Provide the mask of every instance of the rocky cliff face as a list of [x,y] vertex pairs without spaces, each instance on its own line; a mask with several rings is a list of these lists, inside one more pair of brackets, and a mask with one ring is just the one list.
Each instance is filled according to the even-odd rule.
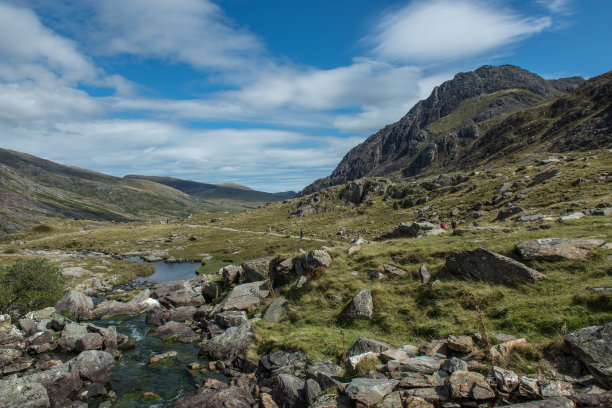
[[[399,121],[385,127],[351,150],[343,159],[330,176],[316,181],[304,189],[299,195],[306,195],[327,187],[368,176],[381,176],[400,170],[407,176],[416,174],[434,161],[439,152],[451,150],[458,139],[473,139],[478,137],[480,123],[505,113],[511,112],[540,103],[543,99],[557,96],[574,89],[585,80],[581,78],[571,78],[548,81],[535,74],[515,66],[506,65],[502,66],[484,66],[472,72],[460,73],[450,80],[435,88],[427,99],[420,101]],[[479,96],[492,94],[504,90],[524,90],[520,92],[504,93],[463,122],[452,133],[440,134],[432,130],[431,126],[450,114],[464,101]]]

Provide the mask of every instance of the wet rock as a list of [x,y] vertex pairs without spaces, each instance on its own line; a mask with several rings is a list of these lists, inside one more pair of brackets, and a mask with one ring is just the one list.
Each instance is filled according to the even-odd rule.
[[247,282],[253,282],[269,280],[270,278],[270,272],[271,264],[274,260],[274,257],[271,256],[248,261],[243,263],[242,266],[243,273],[242,278]]
[[250,344],[253,335],[251,326],[248,322],[240,326],[228,328],[224,333],[212,338],[205,343],[201,350],[203,354],[208,355],[211,359],[227,361],[233,361],[239,354],[243,354]]
[[466,399],[483,400],[495,398],[495,395],[483,375],[475,372],[457,371],[451,375],[449,382],[452,397],[458,399]]
[[188,394],[175,401],[170,408],[191,408],[195,407],[202,408],[217,408],[221,407],[234,408],[249,408],[256,403],[250,392],[244,389],[235,386],[231,386],[225,389],[217,390],[203,387],[196,391]]
[[78,338],[75,344],[75,349],[78,353],[88,350],[98,350],[102,348],[104,339],[100,334],[96,333],[88,333]]
[[450,256],[446,259],[446,269],[452,274],[456,276],[468,279],[474,279],[488,282],[507,283],[534,283],[545,278],[544,275],[512,259],[482,248],[471,251],[453,251]]
[[240,326],[248,321],[247,317],[246,312],[242,311],[224,311],[226,312],[217,313],[215,316],[215,320],[221,327],[226,328],[237,326]]
[[237,310],[252,310],[259,306],[269,293],[269,287],[267,281],[257,281],[236,286],[226,297],[219,306],[220,311]]
[[590,326],[567,334],[564,338],[566,344],[568,344],[572,351],[582,362],[593,376],[603,385],[608,389],[612,389],[612,321],[603,326]]
[[381,353],[382,352],[393,349],[394,347],[387,343],[381,341],[359,337],[351,347],[346,353],[346,357],[348,358],[367,352]]
[[66,294],[55,306],[56,310],[60,313],[63,311],[67,312],[72,319],[83,320],[88,320],[92,318],[92,314],[94,307],[92,299],[81,292],[75,291],[73,290]]
[[176,357],[178,353],[175,351],[170,351],[165,353],[153,355],[149,358],[149,363],[157,363],[165,359]]
[[262,319],[268,323],[277,323],[281,321],[286,314],[288,309],[289,303],[284,297],[278,297],[272,301],[265,313]]
[[581,259],[587,256],[592,248],[599,247],[605,243],[605,240],[593,239],[586,239],[546,238],[527,241],[523,241],[516,245],[522,258],[528,260],[546,260],[555,261],[565,259]]
[[385,396],[391,393],[399,381],[395,380],[369,379],[365,378],[354,378],[343,392],[353,400],[357,401],[369,406],[377,404],[383,400]]
[[155,337],[158,337],[165,341],[171,340],[172,341],[176,341],[184,343],[192,343],[199,340],[199,336],[188,326],[182,323],[171,321],[163,325],[158,327],[151,335]]
[[114,359],[111,354],[103,351],[91,350],[83,352],[77,356],[73,363],[73,367],[79,374],[82,379],[94,382],[106,383],[110,378],[114,365]]
[[371,294],[369,289],[363,289],[354,297],[347,307],[343,312],[343,317],[346,319],[371,319],[373,315],[373,304]]

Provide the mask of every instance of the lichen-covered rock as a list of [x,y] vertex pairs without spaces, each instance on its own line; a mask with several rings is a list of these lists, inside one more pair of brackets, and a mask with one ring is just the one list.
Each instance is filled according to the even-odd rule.
[[93,350],[89,350],[83,352],[77,356],[73,363],[73,366],[82,379],[94,382],[106,383],[110,378],[114,365],[114,359],[111,354],[103,351]]
[[247,314],[243,311],[233,310],[231,311],[227,311],[215,314],[215,320],[221,327],[226,328],[237,326],[240,326],[248,321]]
[[319,267],[326,268],[330,268],[332,260],[330,254],[323,250],[314,250],[307,253],[305,260],[305,265],[308,270],[311,271]]
[[288,309],[289,303],[284,297],[278,297],[272,301],[265,313],[262,319],[268,323],[277,323],[281,321],[286,314]]
[[528,241],[523,241],[516,245],[522,258],[528,260],[546,260],[555,261],[565,259],[581,259],[587,256],[592,248],[599,247],[605,243],[605,240],[577,238],[575,239],[563,238],[545,238]]
[[239,285],[238,285],[229,293],[219,306],[219,311],[238,310],[252,310],[259,306],[269,293],[269,286],[267,281],[258,281]]
[[446,259],[446,268],[451,274],[462,278],[479,280],[487,282],[508,283],[534,283],[545,278],[545,275],[512,259],[482,248],[471,251],[453,251],[450,256]]
[[151,335],[155,337],[159,337],[163,340],[171,340],[180,342],[185,343],[191,343],[195,342],[199,340],[199,336],[188,326],[182,323],[171,321],[163,325],[158,327]]
[[389,350],[393,349],[393,346],[385,342],[371,339],[363,338],[359,337],[351,347],[346,353],[347,358],[370,351],[376,353],[380,353]]
[[592,375],[603,385],[608,389],[612,389],[612,321],[603,326],[592,326],[580,329],[565,335],[565,341],[570,347],[572,351],[584,364]]
[[271,264],[274,260],[274,257],[270,256],[271,257],[266,257],[248,261],[242,264],[242,268],[243,272],[242,277],[246,282],[253,282],[269,280],[270,278],[270,270]]
[[247,322],[240,326],[228,328],[224,333],[214,337],[206,342],[202,348],[202,352],[214,360],[233,361],[239,354],[243,354],[250,344],[253,335],[251,325]]
[[62,299],[58,301],[55,307],[60,314],[63,311],[67,312],[72,319],[83,320],[88,320],[92,318],[92,314],[94,307],[92,299],[81,292],[75,291],[73,290],[66,294]]
[[304,408],[308,407],[305,390],[306,382],[300,378],[287,374],[280,374],[276,380],[272,394],[272,397],[276,403],[281,408]]
[[46,408],[50,407],[50,403],[46,388],[42,384],[36,383],[28,383],[14,384],[7,381],[0,381],[0,405],[4,408]]
[[354,378],[345,390],[345,394],[353,400],[358,401],[368,406],[375,405],[382,401],[385,396],[391,393],[399,381],[395,380],[372,379],[364,378]]

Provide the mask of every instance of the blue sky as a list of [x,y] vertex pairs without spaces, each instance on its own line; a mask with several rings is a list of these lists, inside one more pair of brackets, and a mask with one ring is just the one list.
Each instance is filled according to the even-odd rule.
[[63,163],[119,176],[137,174],[171,176],[211,183],[236,182],[265,191],[297,190],[332,171],[346,152],[382,127],[398,120],[420,99],[426,98],[432,89],[458,72],[473,70],[484,64],[515,64],[549,78],[579,75],[588,78],[612,69],[611,24],[612,2],[605,0],[437,0],[423,1],[363,0],[0,0],[0,147],[14,149]]

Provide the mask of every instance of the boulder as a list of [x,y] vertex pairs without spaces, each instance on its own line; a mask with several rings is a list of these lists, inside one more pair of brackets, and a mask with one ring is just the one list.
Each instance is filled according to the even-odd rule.
[[271,264],[274,260],[274,257],[270,256],[271,257],[266,257],[248,261],[243,263],[242,266],[243,273],[242,278],[247,282],[253,282],[269,280],[270,278],[270,272]]
[[132,302],[121,302],[114,300],[109,300],[111,301],[104,300],[96,306],[93,312],[93,319],[97,320],[102,319],[109,317],[121,315],[135,315],[140,313],[143,308],[139,304]]
[[219,306],[220,311],[235,310],[252,310],[258,307],[269,294],[269,287],[267,281],[257,281],[236,286],[226,297]]
[[206,301],[212,302],[220,297],[224,291],[222,284],[218,282],[210,282],[205,284],[202,289],[202,293]]
[[58,341],[59,346],[63,349],[69,351],[75,350],[77,340],[83,336],[87,335],[87,326],[83,324],[75,323],[69,323],[65,325],[65,326]]
[[437,235],[444,233],[444,230],[436,224],[425,222],[416,222],[410,223],[402,222],[393,231],[376,239],[381,240],[399,238],[418,238],[426,236]]
[[309,272],[315,269],[320,267],[325,268],[329,268],[331,264],[332,260],[330,254],[323,250],[314,250],[307,253],[305,257],[304,265]]
[[155,337],[158,337],[165,341],[169,340],[176,341],[184,343],[192,343],[197,341],[201,338],[188,326],[182,323],[171,321],[163,325],[156,328],[154,332],[151,335]]
[[506,408],[575,408],[575,405],[573,401],[565,397],[555,397],[553,398],[546,398],[542,400],[525,402],[516,404],[507,405]]
[[606,243],[604,240],[579,238],[575,239],[559,238],[544,238],[533,240],[520,242],[517,247],[522,258],[528,260],[545,260],[554,261],[566,259],[581,259],[587,256],[592,248],[601,246]]
[[201,350],[203,354],[208,355],[211,359],[227,361],[233,361],[239,354],[243,354],[248,347],[252,339],[253,334],[251,326],[248,321],[240,326],[228,328],[224,333],[214,337],[205,343]]
[[612,321],[603,326],[590,326],[567,334],[564,338],[566,344],[568,344],[572,351],[582,362],[593,376],[597,380],[608,389],[612,389]]
[[345,389],[344,393],[352,399],[368,406],[371,406],[377,404],[383,400],[385,396],[391,393],[399,381],[395,380],[374,379],[362,378],[354,378],[351,382]]
[[93,274],[92,272],[86,269],[79,267],[69,267],[67,268],[63,268],[61,271],[62,275],[69,277],[78,278],[86,277],[88,276],[92,276]]
[[348,358],[367,352],[381,353],[382,352],[393,349],[393,346],[385,342],[359,337],[351,347],[346,353],[346,357]]
[[370,291],[369,289],[363,289],[355,296],[343,312],[343,317],[347,319],[371,319],[373,315],[373,303]]
[[113,356],[107,352],[94,350],[88,350],[79,354],[73,362],[73,367],[82,379],[94,382],[106,383],[110,379],[115,362]]
[[473,350],[474,346],[473,339],[469,336],[456,336],[450,335],[447,340],[447,347],[452,350],[461,353],[469,353]]
[[289,303],[284,297],[279,297],[274,299],[267,309],[262,319],[268,323],[277,323],[281,321],[286,314],[288,309]]
[[8,348],[0,348],[0,369],[5,366],[8,365],[16,359],[22,356],[22,352],[16,349]]
[[449,382],[452,397],[456,399],[464,399],[485,400],[495,398],[495,394],[487,382],[483,375],[475,372],[457,371],[451,375]]
[[174,408],[191,408],[195,407],[202,408],[217,408],[221,407],[234,408],[249,408],[256,403],[250,392],[242,388],[231,386],[225,389],[217,390],[203,387],[180,398],[169,407]]
[[88,320],[92,318],[92,314],[94,307],[92,299],[81,292],[75,291],[73,290],[66,294],[62,299],[58,301],[55,307],[58,313],[67,312],[72,319],[81,320]]
[[334,386],[341,381],[339,377],[342,373],[342,368],[328,360],[323,362],[316,362],[307,366],[306,369],[306,373],[307,377],[313,379],[324,389]]
[[441,367],[445,361],[445,359],[440,357],[434,356],[420,356],[416,357],[412,357],[405,360],[401,361],[400,368],[402,372],[410,372],[430,375],[437,372]]
[[297,371],[301,371],[305,368],[308,355],[302,351],[290,352],[274,351],[264,355],[260,359],[260,365],[271,373],[273,376],[280,373],[288,373],[292,374]]
[[365,240],[361,237],[360,237],[346,249],[345,252],[348,256],[360,250],[361,248],[367,241]]
[[229,288],[232,284],[237,283],[240,279],[243,273],[242,267],[237,266],[233,265],[229,265],[221,269],[222,279],[224,287]]
[[217,313],[215,316],[215,321],[223,328],[227,328],[236,326],[240,326],[248,321],[246,312],[242,311],[224,311],[226,312]]
[[403,269],[402,269],[390,264],[383,264],[383,266],[384,272],[395,276],[403,276],[407,274],[408,272]]
[[427,284],[429,283],[431,279],[431,275],[428,269],[425,264],[422,264],[419,270],[420,276],[421,276],[421,280],[423,284]]
[[451,274],[462,278],[479,280],[483,281],[509,284],[518,283],[534,283],[545,278],[545,275],[512,259],[482,248],[471,251],[453,251],[450,256],[446,258],[446,268]]
[[163,305],[169,307],[192,306],[200,306],[206,302],[202,294],[202,279],[210,279],[206,276],[202,276],[189,279],[168,282],[158,283],[154,285],[151,291],[151,296],[159,301]]
[[273,389],[272,396],[279,408],[304,408],[308,407],[305,389],[306,383],[304,380],[289,374],[280,374],[277,378]]
[[506,370],[496,366],[493,366],[492,370],[492,374],[497,384],[497,388],[501,391],[505,393],[510,393],[518,387],[520,382],[517,374],[510,370]]

